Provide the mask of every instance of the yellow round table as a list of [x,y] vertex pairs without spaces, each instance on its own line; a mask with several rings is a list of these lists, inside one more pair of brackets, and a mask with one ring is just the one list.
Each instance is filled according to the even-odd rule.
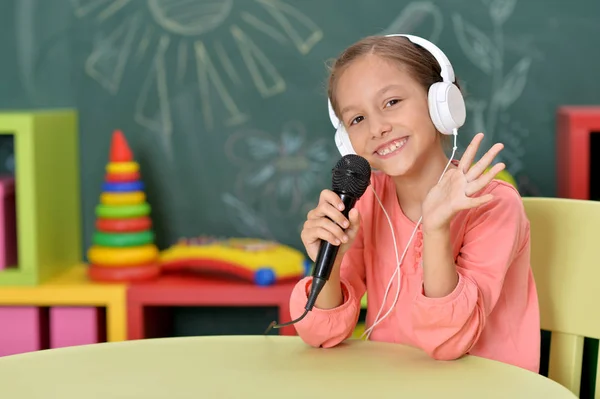
[[215,336],[204,337],[152,339],[74,347],[36,352],[0,358],[0,398],[23,399],[39,398],[86,399],[138,398],[153,399],[274,398],[278,399],[301,398],[461,398],[545,398],[576,398],[567,389],[540,375],[515,367],[471,356],[454,361],[434,361],[417,349],[399,345],[351,340],[335,348],[321,349],[309,347],[296,337],[268,336]]

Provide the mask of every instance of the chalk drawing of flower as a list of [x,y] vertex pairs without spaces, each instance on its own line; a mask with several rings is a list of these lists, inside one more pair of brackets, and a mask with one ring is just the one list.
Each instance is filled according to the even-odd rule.
[[236,194],[245,198],[257,196],[270,205],[272,210],[282,215],[291,215],[297,213],[308,198],[313,198],[326,183],[325,178],[330,175],[329,166],[332,157],[329,151],[327,138],[317,139],[309,139],[304,126],[297,120],[285,124],[277,137],[261,130],[242,130],[234,133],[226,143],[225,150],[227,157],[240,168],[235,185]]
[[482,150],[488,148],[501,135],[500,139],[505,145],[505,149],[495,161],[506,163],[508,171],[514,175],[523,171],[523,142],[530,132],[513,119],[510,108],[522,95],[527,82],[532,63],[532,56],[524,55],[513,65],[507,65],[505,50],[504,24],[512,14],[517,4],[517,0],[482,0],[483,5],[487,7],[490,20],[491,32],[486,32],[457,13],[451,14],[456,39],[466,58],[474,65],[489,79],[490,85],[486,98],[469,95],[467,106],[470,116],[469,131],[486,133],[485,142],[482,146]]
[[437,41],[443,29],[444,21],[443,14],[439,6],[429,1],[413,1],[405,6],[401,12],[380,34],[388,35],[387,34],[408,33],[423,37],[433,42]]

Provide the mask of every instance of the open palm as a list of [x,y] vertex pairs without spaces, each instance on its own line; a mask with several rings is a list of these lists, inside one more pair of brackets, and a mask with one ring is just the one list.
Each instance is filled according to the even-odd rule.
[[447,227],[455,214],[459,211],[476,207],[486,203],[492,199],[492,194],[473,196],[487,186],[506,165],[502,163],[495,164],[487,173],[484,173],[504,146],[498,143],[491,147],[488,151],[477,163],[473,164],[475,156],[484,137],[483,133],[479,133],[472,140],[461,159],[457,168],[448,169],[441,181],[430,190],[423,204],[423,226],[429,229],[437,229]]

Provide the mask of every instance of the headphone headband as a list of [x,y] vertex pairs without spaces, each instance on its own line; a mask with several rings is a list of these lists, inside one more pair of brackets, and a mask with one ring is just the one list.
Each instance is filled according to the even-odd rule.
[[442,69],[440,74],[444,82],[455,83],[455,77],[453,68],[448,58],[441,49],[431,42],[423,38],[417,36],[405,34],[390,34],[385,37],[395,37],[393,36],[405,37],[413,43],[418,45],[424,48],[433,55],[436,60]]

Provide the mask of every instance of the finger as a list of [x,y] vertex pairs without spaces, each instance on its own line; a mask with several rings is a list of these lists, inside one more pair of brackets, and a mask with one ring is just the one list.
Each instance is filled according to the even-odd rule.
[[308,240],[313,242],[317,240],[321,240],[326,241],[334,245],[338,246],[342,243],[340,239],[334,234],[329,230],[321,226],[317,226],[307,231]]
[[[345,228],[349,226],[349,222],[343,214],[339,213],[344,210],[344,204],[340,198],[337,194],[330,190],[325,189],[321,193],[319,203],[315,212],[310,216],[313,218],[318,218],[323,216],[327,216]],[[336,209],[339,211],[337,213],[332,209]]]
[[480,144],[484,137],[483,133],[478,133],[473,139],[465,151],[459,163],[458,168],[460,170],[464,172],[462,173],[467,173],[473,161],[478,150]]
[[318,225],[314,225],[309,227],[305,227],[302,232],[301,235],[303,242],[310,244],[323,240],[328,242],[334,245],[341,245],[341,241],[334,233],[327,229]]
[[330,190],[326,189],[321,192],[320,198],[319,205],[326,203],[330,204],[336,208],[341,211],[344,209],[344,205],[341,199],[337,194]]
[[350,239],[353,239],[357,233],[360,227],[360,225],[361,219],[360,214],[357,209],[353,209],[349,211],[350,228],[346,230],[346,234],[348,235]]
[[307,220],[318,220],[324,218],[324,217],[329,219],[336,223],[344,229],[349,227],[350,221],[337,209],[331,204],[327,203],[323,203],[309,213]]
[[505,169],[505,163],[498,163],[492,167],[489,171],[485,173],[473,181],[468,183],[465,190],[465,196],[471,196],[475,194],[485,187],[496,177],[498,173]]
[[467,181],[472,181],[478,178],[493,161],[496,156],[504,149],[504,145],[500,143],[497,143],[489,149],[486,153],[476,164],[472,166],[466,174]]
[[321,218],[319,219],[306,220],[305,224],[305,228],[308,229],[323,228],[327,230],[333,234],[341,242],[348,242],[348,237],[346,233],[342,228],[332,221],[326,218]]
[[349,211],[349,219],[353,228],[357,228],[359,226],[361,221],[361,217],[359,211],[355,208],[354,208]]
[[309,245],[319,241],[326,241],[334,245],[342,245],[338,238],[329,231],[321,227],[315,227],[313,228],[303,230],[301,236],[303,241],[305,245]]

